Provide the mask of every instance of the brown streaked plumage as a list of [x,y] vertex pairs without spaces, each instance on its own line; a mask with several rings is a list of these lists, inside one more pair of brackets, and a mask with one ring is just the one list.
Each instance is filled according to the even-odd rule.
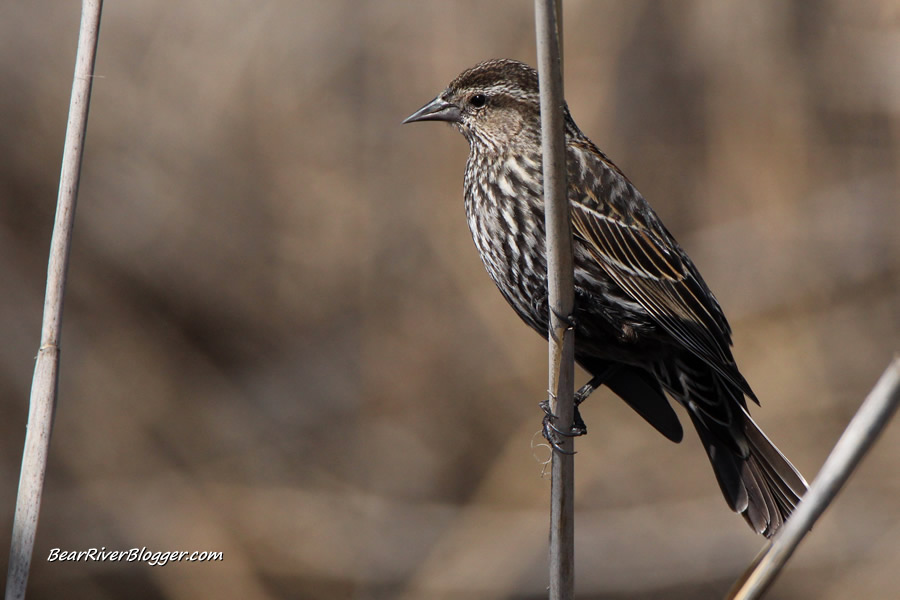
[[[668,439],[681,441],[682,427],[663,390],[685,408],[708,454],[728,506],[743,515],[754,531],[769,537],[779,529],[806,490],[806,482],[750,418],[745,397],[757,400],[731,354],[731,331],[721,308],[693,263],[632,183],[579,129],[565,109],[568,189],[574,240],[576,360],[594,377],[576,394],[581,401],[597,387],[607,385]],[[470,143],[464,186],[466,215],[472,235],[488,273],[511,306],[527,324],[546,337],[548,325],[538,82],[536,71],[521,62],[503,59],[484,62],[460,74],[442,93],[403,122],[437,120],[454,124]]]

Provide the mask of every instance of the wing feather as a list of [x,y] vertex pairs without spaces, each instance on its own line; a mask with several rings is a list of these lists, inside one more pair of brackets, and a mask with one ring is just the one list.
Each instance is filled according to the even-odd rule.
[[593,199],[604,196],[593,189],[583,203],[575,199],[571,206],[574,235],[616,284],[644,308],[663,329],[697,356],[703,359],[753,398],[753,393],[736,368],[730,349],[730,329],[718,304],[690,260],[662,227],[651,227],[638,211],[629,211],[628,221],[612,209],[601,212],[603,205]]

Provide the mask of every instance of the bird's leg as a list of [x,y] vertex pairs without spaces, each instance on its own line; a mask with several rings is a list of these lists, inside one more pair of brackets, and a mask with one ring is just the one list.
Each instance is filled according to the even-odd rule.
[[587,431],[586,425],[579,411],[579,406],[594,390],[601,383],[595,383],[596,378],[593,378],[576,391],[574,395],[574,407],[572,431],[579,432],[575,435],[585,435]]
[[593,378],[576,391],[574,397],[574,402],[576,409],[580,404],[586,400],[589,395],[603,383],[603,376]]
[[[557,436],[570,437],[575,437],[587,434],[586,424],[580,414],[578,407],[602,382],[602,377],[594,377],[577,391],[574,396],[574,406],[573,423],[569,431],[562,431],[555,424],[557,417],[552,412],[549,399],[541,402],[540,407],[545,413],[542,426],[542,434],[555,450],[565,454],[575,454],[561,448]],[[550,398],[554,396],[553,391],[548,391]]]
[[[615,372],[616,367],[610,366],[598,375],[594,375],[588,382],[579,388],[574,397],[575,405],[575,412],[572,416],[572,431],[571,435],[585,435],[587,432],[587,426],[581,416],[581,412],[578,408],[597,388],[601,386],[606,379]],[[553,429],[562,435],[566,435],[560,432],[554,427]],[[545,433],[547,425],[545,421],[544,425]],[[549,403],[546,410],[549,410]]]
[[[572,455],[577,452],[565,450],[561,445],[559,440],[559,436],[566,437],[575,437],[586,433],[583,422],[579,416],[573,420],[573,425],[569,431],[560,430],[554,423],[558,418],[551,410],[550,399],[541,401],[539,405],[545,414],[542,423],[542,432],[543,436],[550,444],[553,449],[563,454]],[[552,391],[548,391],[549,397],[554,398]]]

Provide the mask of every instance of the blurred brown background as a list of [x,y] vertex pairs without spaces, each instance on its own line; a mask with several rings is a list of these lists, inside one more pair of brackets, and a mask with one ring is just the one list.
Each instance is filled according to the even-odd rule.
[[[182,2],[149,0],[105,4],[66,306],[60,397],[29,591],[36,598],[535,599],[545,597],[548,482],[541,472],[547,448],[535,448],[546,381],[546,345],[513,315],[484,273],[464,221],[461,187],[467,145],[453,129],[435,124],[398,125],[462,70],[488,57],[509,56],[535,64],[531,2]],[[565,2],[566,94],[577,122],[636,183],[696,261],[730,317],[741,368],[764,403],[753,415],[810,480],[896,348],[900,329],[900,7],[895,0],[622,2]],[[672,446],[605,390],[583,408],[591,434],[577,442],[577,581],[580,599],[719,598],[763,541],[727,510],[695,435]],[[79,18],[78,2],[0,3],[0,400],[3,409],[0,491],[0,559],[6,564],[43,290]],[[900,427],[895,422],[800,550],[770,598],[895,598],[900,584]],[[133,563],[47,563],[49,550],[99,548],[222,551],[224,562],[151,566]]]

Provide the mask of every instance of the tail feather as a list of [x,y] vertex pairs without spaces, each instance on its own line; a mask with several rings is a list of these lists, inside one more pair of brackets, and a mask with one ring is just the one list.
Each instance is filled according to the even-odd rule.
[[[803,477],[789,461],[766,436],[749,415],[745,414],[745,435],[750,446],[751,460],[758,468],[759,475],[767,484],[773,496],[780,515],[785,519],[789,516],[799,503],[808,486]],[[771,529],[771,533],[766,535],[770,537],[780,527],[781,523]]]
[[792,508],[797,505],[808,487],[807,482],[797,470],[769,439],[753,420],[750,416],[745,413],[745,425],[744,432],[753,454],[773,480],[779,483],[779,488],[786,500]]
[[797,505],[808,486],[801,475],[760,429],[747,412],[743,391],[710,368],[705,368],[695,360],[681,360],[656,371],[665,388],[686,408],[710,460],[720,488],[730,508],[743,516],[754,531],[771,538],[781,527]]
[[777,532],[796,507],[806,489],[806,484],[802,477],[792,465],[759,429],[749,416],[745,415],[745,433],[749,447],[749,455],[744,458],[735,453],[733,449],[715,438],[705,426],[692,415],[692,419],[708,455],[721,490],[730,508],[743,516],[753,530],[766,537],[771,537]]
[[755,457],[751,457],[744,464],[743,480],[748,487],[754,489],[755,493],[748,494],[750,498],[747,510],[741,513],[744,518],[756,532],[769,537],[782,526],[787,515],[783,514],[780,506],[775,497],[776,493],[771,484],[771,481],[763,471]]
[[[779,530],[798,504],[807,487],[805,480],[794,467],[771,442],[748,415],[742,411],[744,420],[744,432],[749,448],[749,454],[745,459],[731,453],[725,445],[714,441],[707,447],[716,475],[724,492],[723,481],[732,482],[736,479],[740,481],[737,497],[747,499],[746,504],[736,506],[726,497],[733,510],[741,514],[755,532],[770,538]],[[731,454],[732,461],[713,460],[713,454]]]
[[727,448],[713,436],[711,432],[693,411],[689,411],[689,414],[708,456],[713,468],[717,481],[725,499],[731,509],[736,512],[741,513],[746,512],[749,502],[748,490],[741,475],[741,465],[743,461],[731,448]]

